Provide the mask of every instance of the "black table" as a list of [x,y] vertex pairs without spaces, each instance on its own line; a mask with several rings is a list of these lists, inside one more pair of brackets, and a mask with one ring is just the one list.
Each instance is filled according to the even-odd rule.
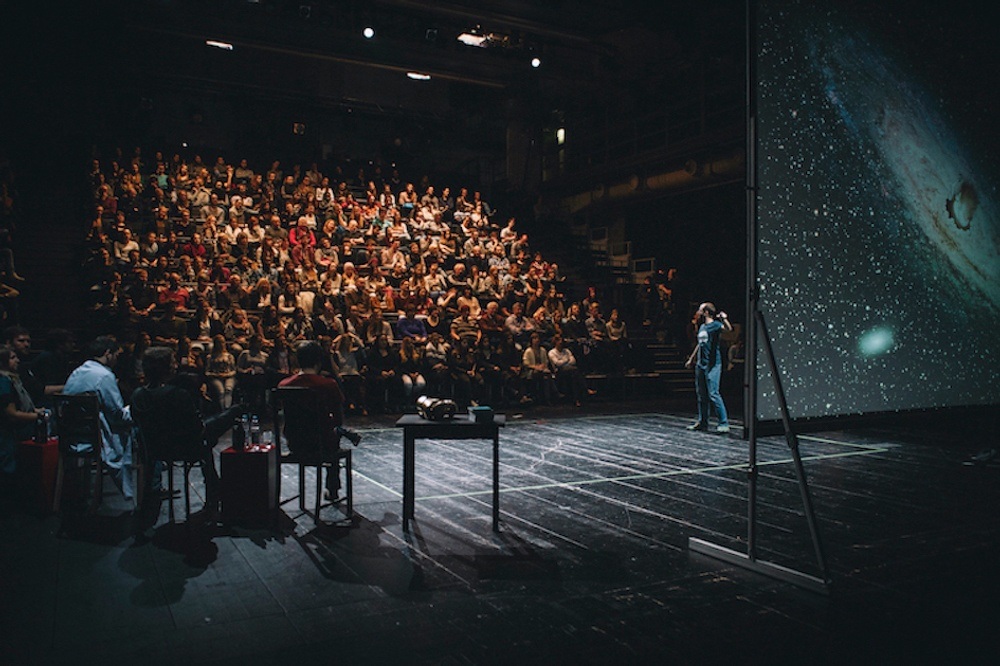
[[409,522],[414,516],[415,493],[414,482],[415,443],[418,438],[451,440],[468,439],[491,439],[493,443],[493,509],[492,518],[494,531],[499,531],[499,428],[505,426],[506,420],[505,415],[494,415],[493,421],[477,423],[466,416],[459,416],[451,420],[439,421],[429,421],[415,414],[408,414],[401,417],[395,425],[404,429],[403,487],[403,506],[402,523],[404,531],[409,531]]

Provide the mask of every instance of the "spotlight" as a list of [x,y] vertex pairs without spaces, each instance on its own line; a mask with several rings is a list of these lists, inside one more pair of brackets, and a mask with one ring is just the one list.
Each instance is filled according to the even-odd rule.
[[371,39],[375,36],[375,31],[371,26],[363,28],[363,36],[367,39]]
[[531,59],[530,63],[532,68],[536,68],[540,67],[541,63],[541,60],[537,57],[535,57]]

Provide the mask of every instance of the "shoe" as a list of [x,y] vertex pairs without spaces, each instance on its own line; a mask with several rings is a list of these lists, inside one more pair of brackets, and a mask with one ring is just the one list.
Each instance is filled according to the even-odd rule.
[[342,501],[346,499],[346,497],[339,497],[339,490],[335,494],[331,493],[329,489],[324,489],[323,494],[323,500],[334,504]]
[[708,429],[707,425],[699,422],[686,427],[687,431],[705,431]]
[[973,456],[963,464],[969,465],[972,464],[981,464],[990,462],[997,458],[998,453],[996,449],[988,449]]
[[725,433],[729,433],[730,432],[730,428],[728,424],[724,425],[720,425],[716,428],[715,432],[723,434]]
[[354,431],[347,431],[344,435],[352,444],[355,448],[358,446],[362,438],[361,434]]

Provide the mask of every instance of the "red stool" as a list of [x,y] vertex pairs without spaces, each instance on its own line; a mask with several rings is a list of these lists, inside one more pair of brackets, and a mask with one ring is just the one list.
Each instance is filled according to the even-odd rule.
[[58,437],[50,437],[45,443],[38,443],[32,439],[19,442],[17,456],[17,472],[19,483],[20,494],[29,503],[47,512],[52,510],[59,456]]
[[253,524],[263,524],[272,520],[276,514],[278,504],[276,494],[276,476],[278,472],[277,457],[277,448],[272,444],[250,446],[245,450],[237,450],[230,447],[221,452],[221,492],[223,520],[227,522],[235,522]]

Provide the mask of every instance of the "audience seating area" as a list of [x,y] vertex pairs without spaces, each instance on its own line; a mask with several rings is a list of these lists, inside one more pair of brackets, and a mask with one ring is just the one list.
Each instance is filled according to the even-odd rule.
[[500,219],[479,192],[423,178],[417,187],[398,176],[329,177],[313,166],[285,171],[277,160],[260,173],[243,160],[234,165],[221,156],[211,163],[158,153],[148,159],[138,148],[130,159],[92,162],[94,210],[86,235],[87,257],[84,268],[96,330],[117,334],[129,351],[117,370],[125,392],[142,383],[140,353],[151,344],[176,347],[182,370],[201,375],[218,407],[227,408],[236,396],[263,413],[267,390],[296,369],[294,346],[299,340],[319,339],[330,354],[326,372],[339,378],[352,411],[400,411],[424,393],[449,396],[460,403],[523,404],[564,400],[580,405],[591,394],[583,379],[587,373],[623,373],[631,363],[626,325],[616,311],[607,311],[592,292],[579,302],[567,298],[558,267],[533,248],[514,218]]

